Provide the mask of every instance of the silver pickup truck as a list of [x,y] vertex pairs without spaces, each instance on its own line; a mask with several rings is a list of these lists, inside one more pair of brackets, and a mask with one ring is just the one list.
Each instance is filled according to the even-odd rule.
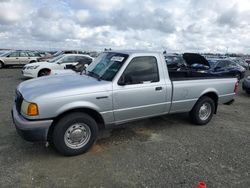
[[217,78],[205,76],[192,76],[188,75],[179,77],[178,73],[174,74],[169,74],[166,62],[162,54],[153,52],[119,51],[115,52],[111,51],[100,54],[93,63],[89,65],[84,74],[60,75],[43,77],[23,82],[17,87],[15,102],[12,111],[12,117],[18,133],[25,139],[29,141],[52,142],[56,149],[61,153],[65,155],[75,155],[86,152],[94,143],[97,138],[98,131],[101,129],[127,122],[145,118],[168,114],[184,112],[189,112],[191,120],[194,124],[203,125],[208,123],[216,112],[218,104],[228,104],[232,102],[234,98],[238,83],[236,78]]

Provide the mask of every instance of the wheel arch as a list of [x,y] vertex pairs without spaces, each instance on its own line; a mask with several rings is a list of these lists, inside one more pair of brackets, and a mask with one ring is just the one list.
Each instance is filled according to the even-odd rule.
[[[210,98],[214,101],[215,105],[215,110],[214,114],[218,113],[217,112],[218,102],[219,98],[217,92],[215,91],[208,91],[210,92],[206,92],[202,94],[199,98],[199,99],[205,96],[209,97]],[[197,99],[197,102],[195,104],[199,101]]]
[[4,68],[5,64],[3,60],[0,60],[0,64],[1,62]]
[[33,60],[29,61],[29,63],[33,63],[38,62],[36,60]]
[[44,70],[52,71],[51,70],[51,69],[45,67],[43,68],[42,68],[38,71],[37,76],[38,78],[40,73],[40,72]]
[[104,129],[105,127],[105,123],[103,118],[101,114],[95,110],[90,108],[82,107],[77,107],[79,108],[70,109],[65,111],[61,113],[56,117],[54,119],[52,124],[49,129],[48,134],[48,140],[50,140],[55,126],[60,119],[64,116],[68,114],[76,112],[80,112],[85,113],[93,118],[97,123],[99,130]]

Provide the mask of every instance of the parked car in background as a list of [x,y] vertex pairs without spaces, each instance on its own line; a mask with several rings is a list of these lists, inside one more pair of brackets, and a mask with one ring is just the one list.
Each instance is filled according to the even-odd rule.
[[245,78],[242,84],[242,89],[246,91],[246,93],[250,94],[250,76],[247,76],[249,77]]
[[188,66],[183,57],[181,56],[183,55],[175,54],[168,54],[164,55],[166,63],[167,63],[168,68],[169,72],[170,70],[174,70],[176,71],[182,69],[186,69]]
[[168,54],[164,55],[168,68],[169,72],[169,75],[175,75],[175,77],[182,77],[186,76],[199,77],[210,76],[210,74],[206,72],[210,67],[209,63],[208,62],[205,58],[205,57],[199,54],[193,53],[185,53],[183,54]]
[[36,53],[40,55],[40,57],[48,56],[52,56],[52,54],[48,52],[44,51],[34,51],[32,52]]
[[248,65],[248,70],[250,70],[250,59],[245,59],[245,61]]
[[235,77],[239,80],[243,79],[244,78],[246,69],[238,64],[232,61],[233,60],[225,59],[210,59],[208,61],[210,65],[210,69],[206,71],[204,72],[206,72],[213,75],[224,76],[228,76]]
[[51,70],[63,70],[69,68],[73,65],[75,65],[79,63],[80,62],[82,62],[86,64],[90,64],[93,60],[93,58],[87,55],[77,54],[63,54],[59,56],[58,56],[51,60],[47,62],[38,62],[29,64],[23,67],[22,72],[23,76],[26,77],[34,78],[37,77],[45,76],[50,74]]
[[232,104],[237,89],[238,83],[236,78],[197,78],[190,76],[185,76],[176,78],[174,74],[170,76],[162,53],[148,52],[124,51],[108,51],[99,55],[88,67],[85,75],[63,75],[49,76],[23,82],[16,88],[16,96],[14,105],[12,109],[12,117],[18,133],[25,139],[29,141],[44,142],[50,141],[59,152],[65,155],[77,155],[86,152],[95,142],[97,138],[99,130],[124,123],[141,119],[168,114],[184,112],[189,112],[190,118],[193,123],[199,125],[204,125],[208,123],[216,113],[218,104]]
[[0,56],[10,51],[11,50],[0,50]]
[[1,55],[0,56],[0,68],[3,68],[5,66],[10,66],[23,65],[36,62],[39,57],[40,57],[39,54],[34,53],[30,51],[12,51],[10,52],[5,53]]
[[229,60],[231,60],[236,63],[240,65],[246,69],[247,71],[248,67],[248,63],[244,60],[240,58],[229,58]]
[[75,65],[69,66],[65,69],[63,70],[51,70],[50,75],[68,74],[83,74],[86,69],[87,68],[89,64],[86,64],[86,62],[82,61],[80,62],[79,63]]
[[85,54],[81,51],[73,50],[66,50],[62,51],[58,51],[52,55],[50,54],[48,54],[40,58],[38,58],[38,61],[48,61],[53,58],[64,54]]

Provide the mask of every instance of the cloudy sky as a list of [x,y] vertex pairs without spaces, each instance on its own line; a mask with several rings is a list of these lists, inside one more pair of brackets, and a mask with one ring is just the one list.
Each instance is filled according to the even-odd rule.
[[183,52],[187,51],[198,52],[237,52],[250,53],[250,0],[141,0],[36,0],[0,0],[0,48],[35,49],[71,49],[94,50],[101,50],[105,48],[120,49],[140,49],[161,50],[166,49],[170,52]]

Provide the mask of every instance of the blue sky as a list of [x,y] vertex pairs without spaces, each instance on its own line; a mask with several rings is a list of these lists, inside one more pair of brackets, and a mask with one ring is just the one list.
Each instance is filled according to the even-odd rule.
[[42,1],[34,0],[0,0],[0,48],[33,49],[70,49],[93,50],[101,50],[105,48],[122,49],[138,49],[161,50],[166,49],[170,52],[183,52],[187,51],[198,52],[235,52],[250,53],[250,0],[213,0],[209,1],[201,0],[125,0],[112,0],[106,1],[102,0],[46,0]]

